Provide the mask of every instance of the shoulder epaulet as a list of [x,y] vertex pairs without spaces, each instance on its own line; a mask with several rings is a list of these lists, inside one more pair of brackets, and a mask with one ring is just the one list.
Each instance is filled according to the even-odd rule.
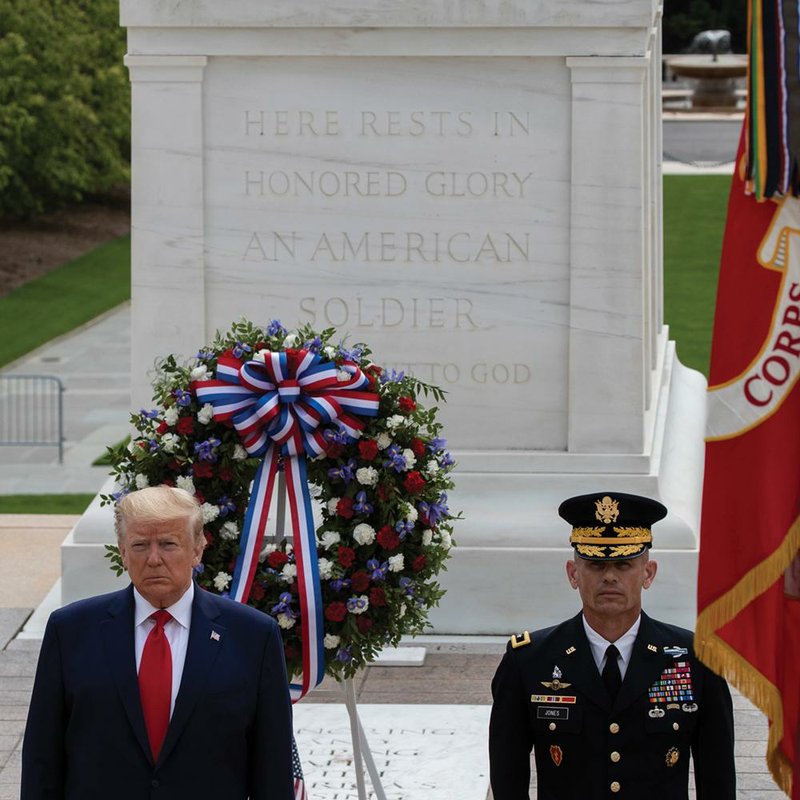
[[521,634],[517,635],[517,634],[511,636],[510,640],[511,648],[516,649],[528,645],[531,643],[530,633],[526,630]]

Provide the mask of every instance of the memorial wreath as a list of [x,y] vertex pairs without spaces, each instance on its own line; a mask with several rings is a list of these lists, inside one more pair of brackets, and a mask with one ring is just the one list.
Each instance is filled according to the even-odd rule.
[[[396,645],[403,635],[420,633],[444,592],[435,580],[450,552],[453,516],[447,505],[454,462],[442,437],[435,404],[425,409],[420,397],[443,400],[442,390],[373,363],[368,346],[333,343],[335,328],[317,332],[307,326],[291,334],[276,320],[264,328],[242,320],[183,365],[171,354],[158,363],[153,381],[155,408],[131,415],[137,433],[129,444],[109,448],[119,491],[102,499],[111,504],[125,493],[156,484],[176,485],[191,492],[201,503],[207,546],[195,578],[202,587],[247,603],[274,617],[282,631],[288,674],[302,681],[291,686],[296,700],[320,682],[325,673],[343,680],[374,659],[381,648]],[[283,471],[292,539],[264,536],[275,480]],[[121,572],[119,552],[109,547],[112,567]]]

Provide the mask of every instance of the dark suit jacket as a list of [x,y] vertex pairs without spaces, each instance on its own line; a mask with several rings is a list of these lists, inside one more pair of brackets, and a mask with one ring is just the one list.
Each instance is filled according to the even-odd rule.
[[[491,781],[495,800],[527,800],[529,796],[530,752],[534,748],[539,800],[596,800],[616,797],[634,800],[686,800],[690,750],[693,758],[698,800],[735,800],[732,706],[727,684],[694,658],[692,632],[650,619],[644,613],[622,686],[613,705],[593,658],[580,614],[569,621],[531,635],[531,644],[508,649],[491,684],[494,699],[490,727]],[[675,675],[664,670],[678,670],[685,677],[688,663],[692,698],[676,701],[669,686]],[[666,692],[657,702],[651,701],[650,689]],[[561,672],[559,688],[553,688],[555,667]],[[672,648],[685,648],[689,653],[666,652]]]
[[206,798],[217,800],[290,800],[294,797],[291,761],[292,722],[281,636],[275,621],[264,614],[196,587],[184,670],[169,729],[157,763],[152,761],[140,702],[134,652],[134,603],[132,586],[124,590],[74,603],[54,612],[48,621],[40,655],[24,740],[22,758],[22,800],[124,800]]

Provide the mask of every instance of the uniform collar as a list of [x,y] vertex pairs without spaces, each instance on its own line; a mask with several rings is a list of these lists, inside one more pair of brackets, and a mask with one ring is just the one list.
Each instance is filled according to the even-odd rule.
[[634,645],[641,623],[641,614],[632,625],[616,642],[611,642],[605,639],[590,626],[583,615],[581,615],[584,630],[590,646],[595,663],[600,671],[607,648],[611,644],[615,644],[622,660],[621,670],[623,674],[630,662]]

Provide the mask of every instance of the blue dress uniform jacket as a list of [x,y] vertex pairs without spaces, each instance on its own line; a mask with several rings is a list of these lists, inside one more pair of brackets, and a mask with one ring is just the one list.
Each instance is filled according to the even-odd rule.
[[698,800],[735,800],[732,704],[727,684],[694,658],[692,632],[656,621],[644,614],[622,686],[613,705],[594,661],[580,614],[560,625],[531,634],[529,644],[515,637],[510,644],[492,682],[493,704],[490,727],[491,782],[495,800],[529,800],[530,752],[534,749],[539,800],[596,800],[619,797],[628,800],[687,800],[689,756],[693,758]]
[[185,665],[168,732],[157,763],[153,763],[140,702],[134,650],[134,603],[132,586],[124,590],[74,603],[53,613],[47,625],[37,670],[22,752],[22,800],[176,800],[180,798],[216,798],[230,800],[294,800],[291,760],[292,718],[280,632],[273,620],[263,613],[195,587]]

